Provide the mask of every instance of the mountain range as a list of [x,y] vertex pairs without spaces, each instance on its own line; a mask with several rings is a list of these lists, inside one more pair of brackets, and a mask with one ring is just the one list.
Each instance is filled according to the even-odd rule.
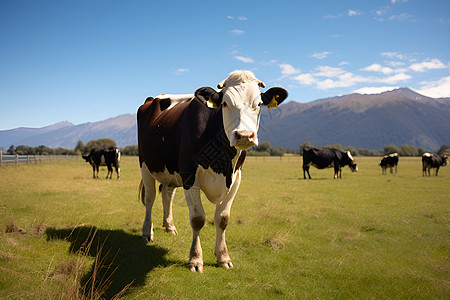
[[[353,94],[317,100],[305,104],[291,101],[281,105],[276,109],[262,109],[259,134],[260,141],[269,141],[272,146],[279,146],[295,150],[299,149],[300,144],[307,141],[314,145],[321,146],[333,144],[376,150],[391,144],[399,146],[406,144],[423,148],[428,151],[434,151],[444,144],[450,144],[450,98],[430,98],[419,94],[407,88],[402,88],[378,94]],[[75,125],[66,121],[40,128],[19,128],[0,131],[0,147],[6,149],[11,145],[20,145],[35,146],[43,145],[53,148],[59,147],[73,149],[80,139],[85,145],[88,141],[103,138],[111,138],[121,147],[137,144],[136,114],[125,114],[102,121]]]

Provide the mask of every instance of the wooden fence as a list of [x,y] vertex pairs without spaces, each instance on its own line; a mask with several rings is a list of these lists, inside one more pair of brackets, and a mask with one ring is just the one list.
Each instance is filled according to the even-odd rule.
[[21,164],[26,164],[46,162],[65,160],[71,160],[81,158],[77,155],[21,155],[15,154],[17,155],[11,155],[3,154],[2,150],[0,150],[0,168],[2,165]]

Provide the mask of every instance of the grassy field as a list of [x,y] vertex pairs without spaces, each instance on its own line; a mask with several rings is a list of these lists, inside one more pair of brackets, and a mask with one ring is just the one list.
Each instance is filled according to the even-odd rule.
[[92,169],[83,160],[16,166],[0,167],[0,299],[72,299],[84,296],[112,298],[116,295],[129,299],[265,299],[450,299],[450,167],[441,168],[439,177],[422,177],[420,158],[401,158],[397,175],[382,175],[378,166],[379,158],[356,158],[360,172],[352,174],[346,167],[341,180],[333,180],[333,171],[311,168],[312,180],[303,180],[299,158],[249,158],[244,165],[242,183],[233,205],[227,233],[228,249],[235,268],[228,271],[217,267],[214,254],[215,234],[213,219],[214,206],[206,202],[207,223],[201,233],[205,267],[203,274],[191,273],[187,267],[191,237],[188,213],[182,190],[177,191],[174,202],[174,216],[179,236],[166,234],[162,227],[162,208],[160,195],[154,205],[155,243],[145,244],[140,237],[145,208],[138,200],[139,171],[137,157],[123,157],[121,163],[121,180],[105,180],[106,169],[100,171],[100,179],[92,180]]

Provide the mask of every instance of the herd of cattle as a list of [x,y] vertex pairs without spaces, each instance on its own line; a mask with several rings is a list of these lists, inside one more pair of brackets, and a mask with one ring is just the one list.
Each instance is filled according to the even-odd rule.
[[[163,210],[163,225],[167,232],[178,235],[172,216],[172,204],[176,188],[182,187],[189,210],[189,214],[193,235],[189,258],[189,267],[192,272],[203,272],[202,248],[200,242],[200,231],[205,224],[206,218],[200,195],[201,190],[208,200],[216,206],[214,218],[216,229],[216,238],[215,253],[218,265],[227,269],[233,267],[225,241],[225,231],[229,222],[231,206],[241,181],[241,169],[245,159],[247,150],[259,144],[257,134],[262,106],[269,108],[275,108],[287,98],[288,94],[285,89],[278,87],[271,88],[264,92],[259,91],[266,86],[249,71],[234,71],[224,80],[217,85],[218,91],[210,87],[203,87],[188,95],[174,95],[162,94],[154,98],[150,97],[138,108],[137,119],[139,159],[142,179],[140,186],[141,199],[146,208],[142,232],[142,237],[147,241],[154,241],[152,217],[152,208],[157,191],[156,182],[160,183],[159,190],[162,194]],[[341,178],[342,167],[348,165],[354,173],[359,169],[350,152],[314,147],[305,147],[303,151],[303,173],[307,172],[310,179],[309,168],[312,165],[320,169],[334,167],[334,178]],[[98,167],[106,164],[110,180],[115,167],[118,180],[120,176],[120,152],[116,147],[95,149],[83,158],[93,166],[93,178],[98,178]],[[432,168],[436,168],[436,176],[440,166],[447,164],[447,157],[440,157],[434,154],[423,154],[423,175]],[[385,175],[387,167],[397,170],[398,154],[392,154],[383,158],[380,164]]]

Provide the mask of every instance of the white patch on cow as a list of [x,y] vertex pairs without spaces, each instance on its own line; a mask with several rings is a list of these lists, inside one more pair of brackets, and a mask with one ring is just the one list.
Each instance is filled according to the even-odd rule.
[[165,168],[164,172],[151,172],[151,175],[159,182],[164,185],[175,187],[181,187],[183,186],[182,179],[179,173],[175,172],[172,174]]
[[424,153],[423,156],[427,157],[431,157],[433,155],[430,153]]
[[[230,142],[230,145],[235,147],[240,150],[246,150],[253,146],[258,145],[258,138],[257,134],[262,101],[259,87],[264,85],[261,81],[256,78],[252,72],[248,71],[233,71],[229,77],[220,83],[218,87],[222,87],[223,99],[223,122],[226,134]],[[245,135],[245,143],[238,137],[241,132]]]
[[192,94],[160,94],[154,99],[170,99],[171,103],[169,107],[165,110],[169,110],[172,108],[176,105],[183,102],[187,101],[193,98],[195,96]]
[[[216,204],[221,203],[230,190],[226,185],[226,176],[214,172],[211,168],[205,169],[199,166],[197,170],[196,177],[196,183],[193,185],[197,184],[211,203]],[[242,170],[238,170],[232,174],[232,184],[229,186],[231,187],[235,181],[236,177]]]
[[119,163],[120,161],[120,154],[121,156],[119,149],[116,148],[117,160]]
[[348,156],[352,162],[353,161],[354,161],[353,157],[350,151],[347,151]]

